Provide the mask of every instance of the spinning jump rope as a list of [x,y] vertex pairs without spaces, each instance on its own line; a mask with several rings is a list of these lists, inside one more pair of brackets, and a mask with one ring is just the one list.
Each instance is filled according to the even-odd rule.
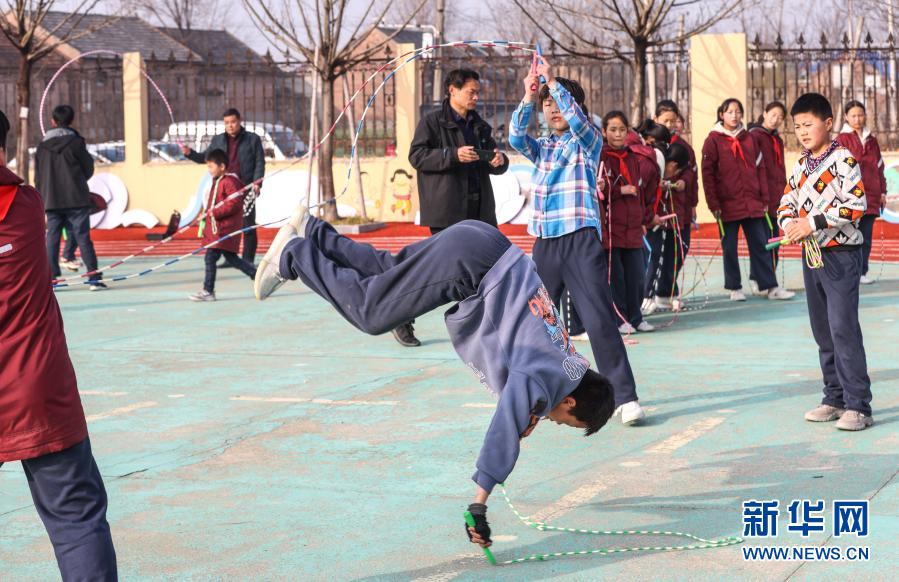
[[[680,537],[697,542],[683,545],[629,547],[625,548],[596,548],[584,550],[529,555],[500,562],[505,565],[533,561],[593,554],[604,555],[628,552],[663,551],[676,551],[722,547],[742,543],[742,537],[728,537],[712,540],[702,538],[684,532],[655,530],[594,530],[554,526],[545,522],[533,521],[519,513],[512,503],[504,484],[500,484],[502,495],[509,508],[523,524],[541,531],[554,531],[581,534],[609,536],[628,536],[632,535]],[[536,70],[537,58],[542,54],[539,45],[533,49],[526,43],[507,41],[463,41],[425,47],[403,54],[388,62],[371,74],[348,101],[322,139],[303,156],[269,175],[269,177],[284,171],[313,154],[333,133],[344,114],[374,77],[392,65],[401,62],[380,83],[370,97],[358,122],[356,132],[347,166],[347,181],[340,193],[333,200],[323,201],[311,208],[334,202],[346,193],[350,182],[354,160],[357,155],[357,144],[367,113],[385,85],[400,69],[436,48],[449,47],[502,47],[514,50],[533,53],[532,70]],[[170,241],[193,225],[196,220],[232,199],[240,196],[263,181],[264,177],[247,185],[241,190],[229,196],[168,237],[133,254],[96,271],[53,281],[53,288],[71,286],[71,281],[87,277],[102,270],[110,270]],[[201,246],[193,251],[141,271],[108,279],[114,282],[145,276],[192,256],[220,242],[254,229],[275,224],[285,219],[247,227],[228,234],[211,243]],[[98,54],[110,54],[121,56],[113,51],[97,50],[84,53],[68,61],[53,75],[42,96],[40,107],[41,128],[44,133],[43,115],[46,98],[52,85],[65,69],[82,58]],[[173,111],[165,95],[152,78],[142,68],[141,72],[161,98],[172,122],[175,123]],[[491,564],[497,563],[490,549],[484,547],[484,552]],[[474,519],[470,512],[465,512],[466,523],[473,525]]]

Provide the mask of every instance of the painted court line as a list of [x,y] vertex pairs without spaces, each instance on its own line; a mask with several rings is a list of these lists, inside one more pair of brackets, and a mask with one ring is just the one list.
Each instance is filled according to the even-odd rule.
[[330,405],[363,405],[386,406],[394,406],[400,404],[400,401],[380,400],[382,401],[364,400],[335,400],[320,398],[282,397],[266,397],[244,396],[237,396],[228,398],[233,401],[267,402],[268,403],[306,403]]
[[725,421],[725,417],[711,417],[689,426],[684,430],[645,450],[646,453],[658,453],[667,454],[673,452],[710,431]]
[[121,396],[129,394],[123,391],[110,391],[88,390],[80,390],[79,394],[83,395],[110,396]]
[[491,409],[496,407],[496,403],[491,403],[466,403],[462,405],[462,407],[469,408],[480,408]]
[[102,419],[129,413],[140,409],[152,407],[157,405],[157,403],[153,401],[143,401],[145,402],[140,402],[130,405],[110,410],[109,411],[87,416],[86,418],[87,422],[90,422]]

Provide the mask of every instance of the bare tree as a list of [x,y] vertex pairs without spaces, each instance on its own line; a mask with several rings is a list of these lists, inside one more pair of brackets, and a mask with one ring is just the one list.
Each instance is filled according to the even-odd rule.
[[160,25],[177,29],[182,38],[186,38],[195,28],[221,28],[220,23],[221,4],[219,0],[208,0],[202,3],[195,0],[135,0],[134,4],[139,14],[149,17],[154,20]]
[[[387,0],[380,12],[373,17],[374,2],[370,3],[354,27],[349,21],[347,10],[350,0],[312,0],[312,9],[303,0],[283,1],[276,6],[274,0],[243,0],[246,9],[256,26],[271,43],[283,45],[304,57],[312,66],[321,79],[322,103],[321,126],[323,133],[330,128],[335,117],[335,82],[351,68],[372,58],[382,52],[386,45],[409,25],[427,0],[422,0],[407,15],[401,24],[390,34],[374,41],[372,35],[391,8],[392,0]],[[319,151],[319,182],[323,201],[334,200],[335,194],[332,165],[333,161],[333,142],[328,138]],[[338,219],[336,204],[327,204],[324,208],[324,219],[331,221]],[[316,46],[321,54],[315,61]],[[348,40],[344,41],[347,30],[351,30]]]
[[[741,6],[743,0],[716,0],[712,1],[686,0],[633,0],[627,3],[622,0],[529,0],[512,0],[545,37],[551,38],[555,44],[570,54],[601,60],[617,59],[630,64],[633,75],[633,86],[631,110],[633,120],[644,118],[646,111],[647,70],[650,49],[683,42],[692,36],[705,32],[721,21],[734,17]],[[690,23],[679,30],[675,24],[679,12],[690,16]],[[554,29],[548,28],[547,22],[553,23]]]
[[19,72],[16,85],[18,113],[17,138],[17,172],[27,180],[29,173],[29,157],[28,120],[31,97],[32,72],[36,63],[63,45],[92,34],[115,20],[113,16],[105,17],[102,21],[87,25],[82,21],[97,7],[99,0],[81,0],[70,10],[62,13],[63,17],[52,26],[44,27],[47,16],[57,6],[57,0],[2,0],[2,14],[0,18],[0,31],[19,54]]

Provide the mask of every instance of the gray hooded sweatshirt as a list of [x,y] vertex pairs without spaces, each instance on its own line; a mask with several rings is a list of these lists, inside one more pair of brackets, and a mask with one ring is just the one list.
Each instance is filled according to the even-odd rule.
[[519,454],[521,436],[531,424],[531,415],[544,416],[576,388],[589,366],[589,362],[575,351],[561,319],[536,271],[535,263],[513,244],[482,279],[476,294],[457,304],[446,313],[445,322],[455,349],[461,358],[478,377],[482,385],[498,398],[497,408],[487,431],[472,479],[489,493],[497,483],[503,483],[513,469]]

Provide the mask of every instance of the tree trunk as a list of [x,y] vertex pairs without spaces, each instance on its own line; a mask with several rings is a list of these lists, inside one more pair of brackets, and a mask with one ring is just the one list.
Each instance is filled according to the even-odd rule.
[[29,176],[29,133],[28,117],[30,117],[30,110],[27,116],[21,116],[22,108],[29,109],[31,94],[31,79],[33,63],[23,55],[20,60],[19,75],[17,82],[17,111],[13,112],[17,117],[16,161],[17,161],[16,173],[24,179],[26,183],[30,183]]
[[[328,136],[319,151],[319,182],[322,202],[335,199],[335,189],[333,175],[333,136]],[[322,117],[320,125],[323,138],[333,125],[334,113],[334,90],[335,78],[322,78],[321,98],[322,102]],[[322,206],[324,220],[331,222],[336,221],[339,217],[335,203],[329,203]]]
[[631,105],[631,123],[635,127],[645,119],[646,115],[646,111],[647,57],[647,43],[641,39],[634,39],[634,58],[632,62],[633,86]]

